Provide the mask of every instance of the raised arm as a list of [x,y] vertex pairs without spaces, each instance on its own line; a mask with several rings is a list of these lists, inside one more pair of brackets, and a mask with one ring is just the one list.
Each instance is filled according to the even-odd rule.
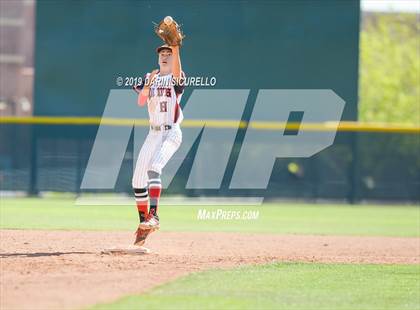
[[182,68],[181,65],[180,54],[180,50],[179,46],[171,46],[172,52],[173,61],[172,66],[172,74],[174,79],[178,82],[181,77]]

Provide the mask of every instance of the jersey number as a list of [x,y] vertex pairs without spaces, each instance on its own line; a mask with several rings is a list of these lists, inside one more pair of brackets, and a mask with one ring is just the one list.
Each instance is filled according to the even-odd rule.
[[165,101],[161,102],[160,103],[160,112],[167,112],[167,102]]

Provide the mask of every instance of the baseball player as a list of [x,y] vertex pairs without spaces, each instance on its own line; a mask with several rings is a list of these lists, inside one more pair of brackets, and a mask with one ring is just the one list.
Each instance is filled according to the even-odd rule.
[[183,80],[184,76],[181,66],[179,46],[162,45],[156,49],[158,54],[159,70],[154,70],[148,74],[142,83],[133,87],[138,94],[138,102],[139,106],[147,105],[149,115],[150,129],[138,156],[132,182],[140,223],[137,230],[134,244],[140,246],[144,244],[147,237],[152,231],[159,229],[158,205],[161,192],[161,178],[162,170],[179,147],[182,141],[182,133],[180,127],[183,117],[182,111],[179,104],[183,91]]

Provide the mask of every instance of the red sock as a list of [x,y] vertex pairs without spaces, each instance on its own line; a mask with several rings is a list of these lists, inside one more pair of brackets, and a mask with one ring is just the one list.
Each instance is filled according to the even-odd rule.
[[139,215],[140,222],[146,221],[145,220],[146,216],[147,218],[148,212],[148,201],[146,200],[144,201],[136,201],[138,211]]
[[161,193],[161,186],[157,187],[151,186],[153,187],[149,187],[150,205],[150,213],[156,215],[157,215],[157,211],[159,202],[159,200]]
[[136,203],[139,215],[140,222],[144,222],[148,214],[148,201],[149,201],[147,189],[146,188],[138,189],[135,188],[134,190]]

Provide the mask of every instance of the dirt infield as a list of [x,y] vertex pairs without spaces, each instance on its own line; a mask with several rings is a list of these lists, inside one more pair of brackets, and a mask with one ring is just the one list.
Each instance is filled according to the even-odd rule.
[[359,237],[337,236],[309,236],[225,233],[203,233],[159,232],[152,234],[146,245],[154,252],[146,255],[112,255],[100,253],[106,247],[128,245],[134,236],[129,232],[56,231],[1,230],[0,256],[1,260],[1,298],[0,309],[48,309],[79,308],[89,306],[99,302],[109,302],[125,295],[143,292],[150,288],[189,273],[210,268],[222,268],[246,264],[256,264],[279,261],[365,263],[391,263],[418,264],[420,260],[420,238]]

